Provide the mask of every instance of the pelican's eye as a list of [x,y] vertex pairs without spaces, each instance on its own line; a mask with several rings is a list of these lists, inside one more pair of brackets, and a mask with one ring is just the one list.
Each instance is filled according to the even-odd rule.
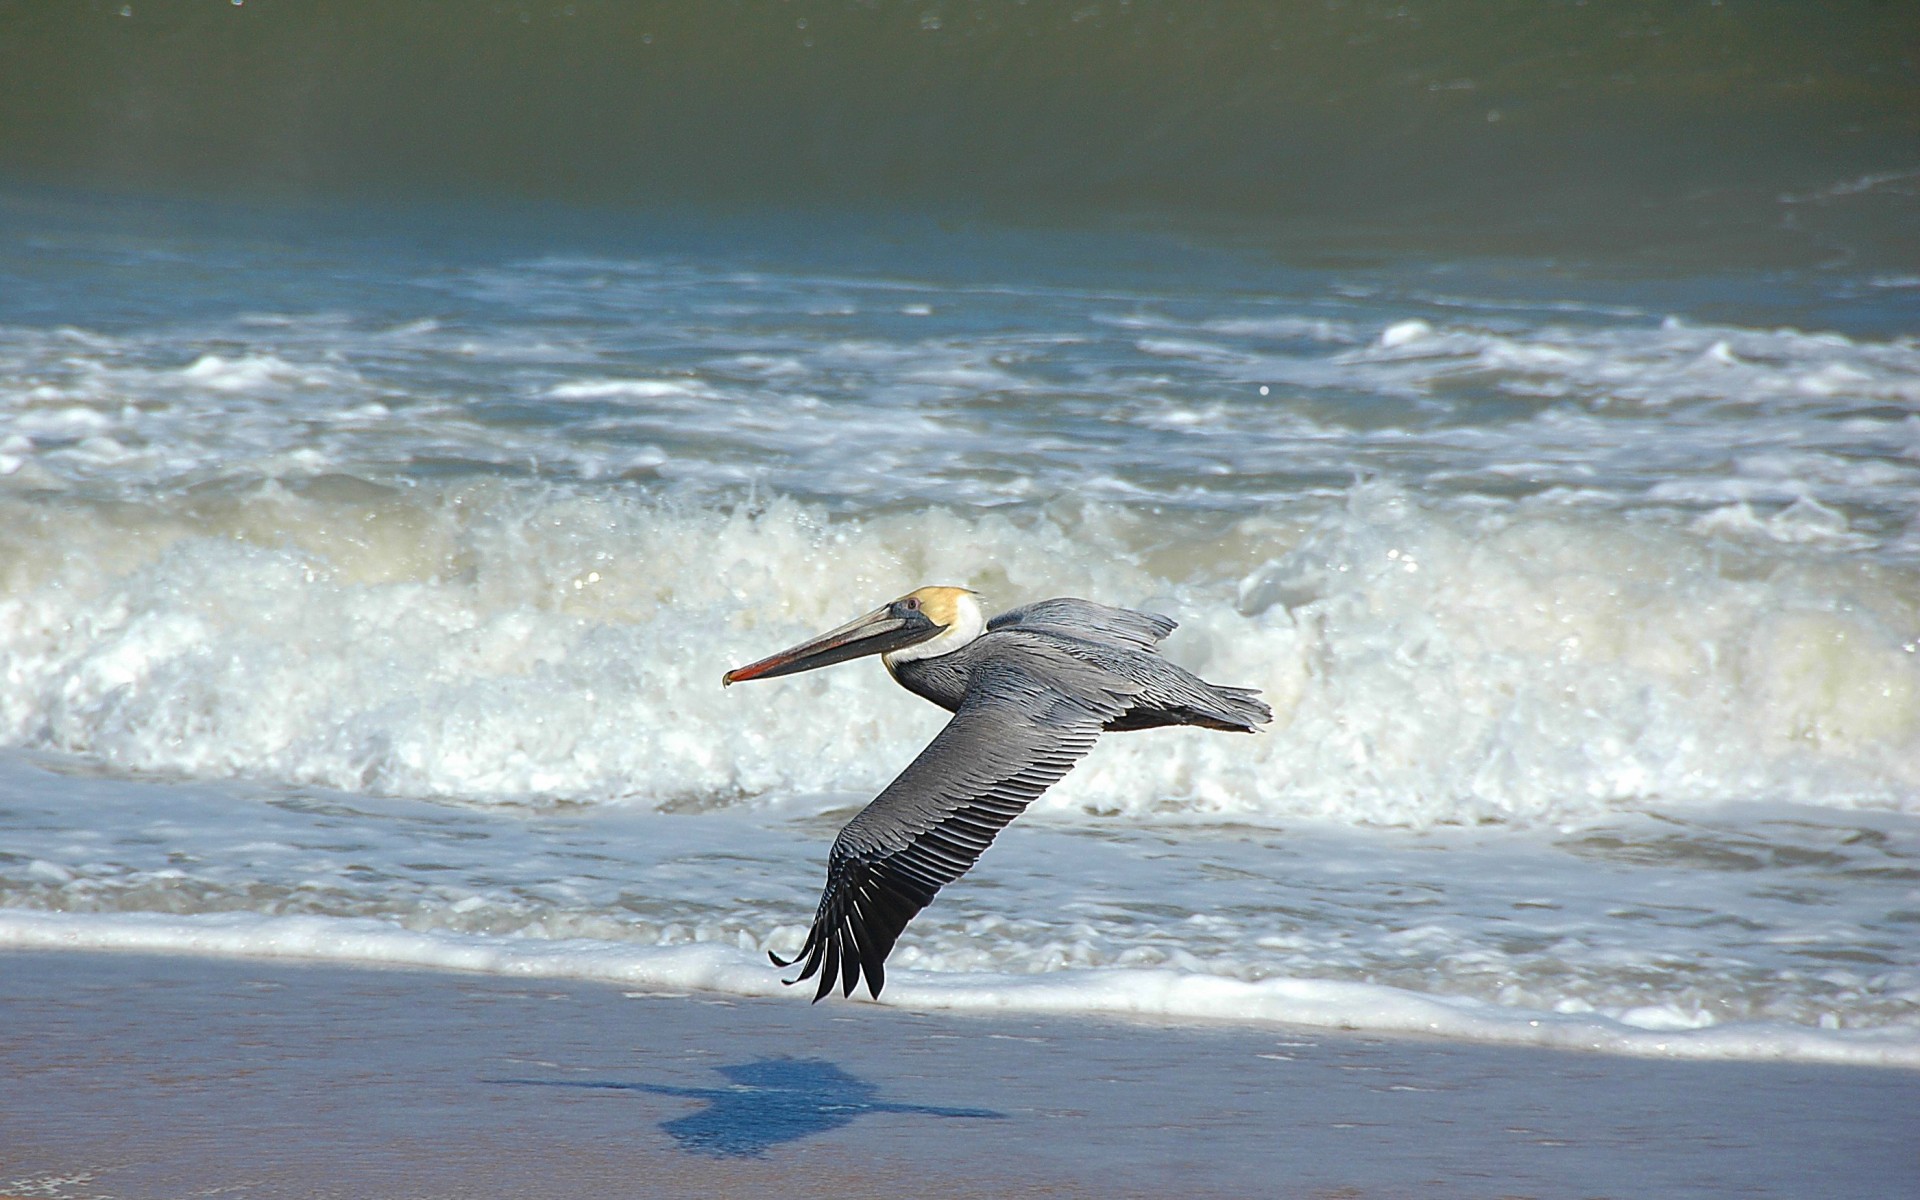
[[918,597],[912,596],[907,596],[902,602],[905,608],[910,611],[917,611],[921,608],[921,603]]

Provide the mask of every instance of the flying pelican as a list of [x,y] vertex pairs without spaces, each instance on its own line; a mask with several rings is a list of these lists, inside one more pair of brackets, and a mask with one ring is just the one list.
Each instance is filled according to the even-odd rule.
[[948,724],[905,770],[841,830],[830,852],[826,886],[806,941],[792,960],[768,954],[780,968],[805,959],[795,983],[820,973],[816,1003],[840,980],[849,996],[863,975],[875,999],[884,985],[884,963],[904,927],[946,885],[968,870],[1000,830],[1090,750],[1100,732],[1183,725],[1250,733],[1272,715],[1255,690],[1214,685],[1158,656],[1155,645],[1177,626],[1170,618],[1069,597],[1039,601],[986,619],[974,592],[959,587],[922,587],[835,630],[725,674],[723,685],[796,673],[878,653],[896,683],[955,714]]

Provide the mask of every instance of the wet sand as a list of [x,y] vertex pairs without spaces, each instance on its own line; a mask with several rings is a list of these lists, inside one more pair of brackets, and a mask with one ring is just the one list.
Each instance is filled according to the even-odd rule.
[[867,1004],[632,994],[604,985],[482,976],[93,953],[0,953],[0,1196],[127,1198],[214,1195],[278,1197],[1150,1196],[1415,1197],[1885,1197],[1920,1194],[1920,1072],[1796,1064],[1672,1062],[1303,1030],[918,1013]]

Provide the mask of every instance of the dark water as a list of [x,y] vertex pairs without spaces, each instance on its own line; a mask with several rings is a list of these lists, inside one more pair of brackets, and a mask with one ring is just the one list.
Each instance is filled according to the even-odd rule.
[[0,2],[0,171],[31,180],[206,194],[519,196],[620,205],[686,202],[734,208],[812,206],[945,212],[1045,223],[1144,218],[1321,256],[1431,249],[1649,260],[1686,266],[1915,263],[1920,172],[1920,17],[1911,3],[1549,3],[1527,0],[1450,3],[1137,3],[561,2],[120,3],[35,4]]

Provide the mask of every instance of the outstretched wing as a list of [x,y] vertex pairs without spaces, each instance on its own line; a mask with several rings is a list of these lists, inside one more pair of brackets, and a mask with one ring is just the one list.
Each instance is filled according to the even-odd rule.
[[1177,622],[1163,615],[1105,605],[1079,598],[1063,597],[1040,601],[1008,610],[993,617],[988,623],[987,630],[1016,629],[1053,633],[1110,646],[1151,651],[1177,627]]
[[1175,620],[1158,614],[1109,606],[1077,598],[1053,598],[1003,612],[988,622],[988,631],[1015,630],[1066,639],[1078,646],[1072,653],[1113,674],[1130,679],[1139,685],[1138,701],[1105,727],[1110,731],[1138,730],[1171,725],[1192,725],[1224,731],[1251,732],[1271,719],[1271,712],[1253,689],[1214,685],[1159,656],[1157,644],[1177,627]]
[[884,987],[884,963],[904,927],[944,886],[968,870],[999,832],[1091,749],[1103,726],[1128,709],[1138,686],[1064,651],[1044,637],[1010,630],[975,643],[978,655],[966,697],[948,724],[907,769],[841,831],[830,854],[826,887],[805,944],[793,960],[773,959],[780,967],[805,960],[795,983],[820,973],[816,1002],[839,982],[849,996],[863,974],[873,997]]

